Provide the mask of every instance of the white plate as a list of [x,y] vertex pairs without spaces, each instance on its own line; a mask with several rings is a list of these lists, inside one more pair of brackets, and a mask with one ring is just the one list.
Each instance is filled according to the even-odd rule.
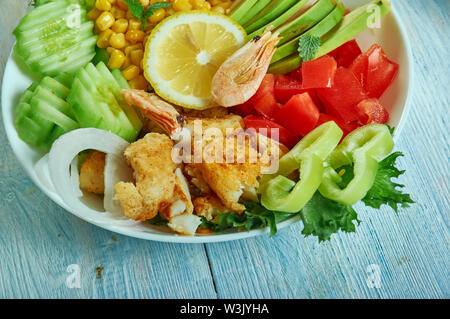
[[[164,227],[158,227],[142,223],[135,226],[119,226],[100,223],[71,209],[64,204],[61,199],[52,189],[51,184],[45,171],[35,168],[35,165],[42,156],[19,139],[13,124],[14,109],[18,102],[20,96],[23,92],[32,82],[32,78],[14,58],[10,56],[5,70],[3,82],[2,108],[4,124],[9,141],[15,154],[29,176],[42,191],[56,203],[74,215],[108,230],[132,237],[165,242],[190,243],[204,243],[226,241],[247,238],[269,232],[268,229],[255,230],[247,232],[235,232],[191,237],[176,235]],[[398,78],[384,95],[381,101],[391,114],[390,124],[396,127],[396,136],[400,133],[407,113],[412,81],[412,59],[410,45],[404,28],[393,7],[390,14],[383,19],[379,29],[369,29],[358,36],[358,42],[364,51],[374,43],[380,44],[392,60],[400,64],[400,72]],[[347,7],[352,8],[367,3],[367,0],[343,0]],[[298,216],[277,225],[279,229],[283,228],[299,221]]]

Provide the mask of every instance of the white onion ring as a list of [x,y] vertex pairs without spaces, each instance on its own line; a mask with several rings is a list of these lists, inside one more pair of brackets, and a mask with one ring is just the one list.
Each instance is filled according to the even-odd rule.
[[[103,130],[92,128],[83,128],[72,131],[61,136],[54,142],[49,154],[48,164],[50,177],[57,194],[62,198],[66,205],[75,211],[77,215],[92,223],[113,226],[125,226],[136,225],[138,222],[131,220],[120,214],[117,213],[117,209],[113,209],[113,212],[103,212],[93,209],[85,204],[81,199],[80,195],[82,193],[79,187],[77,161],[74,160],[80,152],[90,149],[98,150],[107,154],[107,162],[108,169],[105,169],[105,201],[107,192],[110,202],[106,206],[111,209],[114,205],[112,198],[114,182],[123,176],[126,178],[128,173],[122,173],[125,171],[130,172],[123,167],[119,169],[119,166],[124,164],[128,167],[123,158],[123,152],[130,144],[120,137],[112,133]],[[72,174],[70,174],[69,167],[71,166]],[[117,173],[118,177],[112,175]]]

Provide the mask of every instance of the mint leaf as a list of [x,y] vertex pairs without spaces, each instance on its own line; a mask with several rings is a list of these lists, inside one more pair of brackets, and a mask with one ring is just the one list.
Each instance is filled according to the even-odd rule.
[[366,205],[377,209],[381,207],[381,205],[386,204],[393,208],[396,213],[398,212],[398,206],[405,208],[410,206],[408,205],[415,203],[411,198],[409,194],[403,193],[401,189],[405,187],[404,185],[393,182],[391,178],[397,178],[405,172],[398,169],[395,166],[397,158],[403,156],[403,153],[399,152],[395,152],[380,162],[374,184],[367,194],[362,200]]
[[357,212],[350,206],[348,206],[335,202],[324,197],[317,191],[309,202],[304,207],[300,213],[304,226],[302,233],[306,236],[313,235],[318,237],[319,242],[329,240],[332,234],[336,233],[340,230],[346,232],[355,232],[356,228],[355,223],[359,224],[360,222],[357,218]]
[[308,61],[313,60],[321,44],[320,38],[315,36],[312,36],[308,34],[306,34],[301,37],[300,37],[298,50],[299,54],[299,55],[302,59],[302,61]]
[[144,15],[144,8],[142,4],[137,0],[124,0],[125,2],[128,6],[128,10],[130,10],[134,17],[138,19],[142,20],[142,19]]

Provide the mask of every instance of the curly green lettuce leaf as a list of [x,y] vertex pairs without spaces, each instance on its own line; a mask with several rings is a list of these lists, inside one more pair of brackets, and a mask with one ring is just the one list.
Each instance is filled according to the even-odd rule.
[[312,198],[303,208],[300,213],[304,226],[302,233],[306,236],[313,235],[318,237],[320,243],[322,241],[330,240],[331,235],[340,231],[349,232],[355,232],[356,228],[355,222],[359,224],[356,211],[350,206],[348,206],[335,202],[324,197],[317,191]]
[[277,232],[277,223],[281,222],[295,215],[296,214],[271,211],[264,208],[261,204],[252,202],[244,202],[246,209],[241,215],[233,212],[222,213],[218,212],[218,218],[215,222],[209,221],[205,218],[202,218],[202,223],[200,227],[209,229],[215,232],[223,232],[223,231],[235,228],[242,228],[248,231],[255,229],[269,227],[270,229],[270,237],[274,236]]
[[380,162],[374,184],[362,200],[366,205],[378,209],[384,204],[389,205],[397,214],[399,206],[405,208],[410,206],[409,204],[415,203],[411,198],[409,194],[403,193],[402,190],[405,186],[392,181],[392,178],[397,178],[405,172],[405,170],[400,170],[395,166],[397,158],[403,156],[403,153],[399,152],[395,152]]
[[[403,193],[402,190],[405,186],[394,182],[391,178],[397,178],[405,172],[404,170],[400,170],[395,166],[397,158],[404,155],[400,152],[395,152],[390,155],[380,162],[378,168],[374,183],[373,185],[366,195],[362,200],[366,206],[372,207],[378,209],[384,204],[393,208],[396,213],[398,212],[398,206],[405,208],[414,203],[409,194]],[[341,176],[342,180],[338,185],[343,188],[353,179],[353,165],[349,165],[341,168],[340,170],[344,170],[346,172]]]

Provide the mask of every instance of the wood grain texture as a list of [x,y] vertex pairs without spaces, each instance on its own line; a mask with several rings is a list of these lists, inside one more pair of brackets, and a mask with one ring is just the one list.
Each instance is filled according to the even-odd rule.
[[[260,237],[237,242],[207,245],[208,252],[219,298],[437,298],[450,297],[449,273],[449,198],[449,122],[448,111],[450,104],[448,71],[450,67],[448,48],[450,30],[449,23],[450,2],[445,0],[437,1],[393,1],[406,26],[412,44],[415,63],[415,85],[409,117],[395,148],[404,152],[406,156],[400,160],[400,167],[408,170],[401,180],[418,203],[409,209],[403,209],[397,217],[391,209],[384,208],[378,212],[360,205],[356,206],[360,218],[363,222],[355,234],[341,234],[333,236],[329,243],[319,245],[314,238],[304,239],[301,233],[302,225],[297,225],[282,231],[273,239]],[[373,263],[380,266],[381,288],[369,288],[366,281],[369,275],[366,268]]]
[[[36,188],[26,176],[9,147],[3,128],[0,129],[0,224],[0,298],[217,298],[450,298],[449,227],[450,196],[449,191],[449,123],[448,110],[450,105],[449,82],[450,59],[447,51],[450,31],[449,22],[450,2],[446,0],[423,1],[419,0],[402,1],[394,0],[394,4],[405,24],[412,43],[415,66],[415,86],[409,118],[395,147],[407,155],[400,160],[400,166],[408,170],[401,180],[418,203],[411,208],[401,210],[398,216],[387,208],[377,212],[358,204],[356,208],[363,222],[356,233],[335,235],[329,243],[319,244],[315,238],[303,238],[300,224],[281,231],[274,239],[265,236],[226,243],[202,245],[181,245],[149,242],[117,235],[86,223],[62,210]],[[0,10],[0,72],[1,76],[13,40],[11,33],[20,16],[24,14],[28,0],[19,1],[3,0]],[[81,270],[81,288],[70,289],[66,286],[67,266],[78,263]],[[367,267],[372,264],[379,265],[381,288],[369,288]]]

